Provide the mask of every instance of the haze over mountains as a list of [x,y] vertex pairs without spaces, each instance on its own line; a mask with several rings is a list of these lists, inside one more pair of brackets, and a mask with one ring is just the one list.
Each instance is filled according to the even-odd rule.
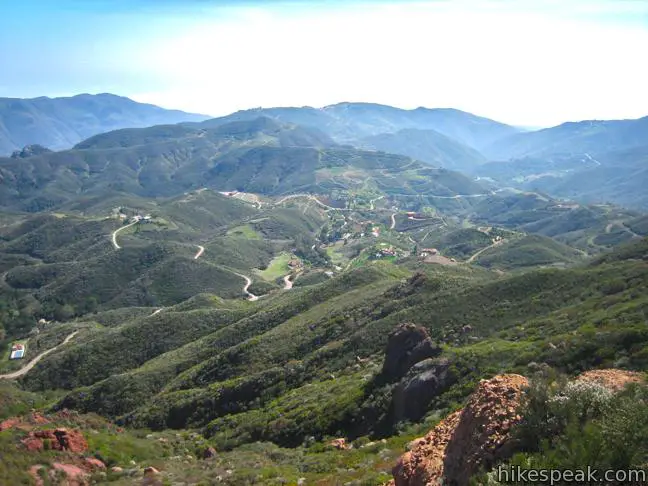
[[166,110],[153,105],[138,103],[126,98],[109,94],[100,94],[96,95],[83,94],[67,98],[53,98],[41,97],[32,99],[0,98],[0,155],[7,155],[28,145],[38,144],[53,150],[65,149],[93,135],[121,128],[147,127],[153,125],[205,120],[206,116],[186,113],[178,110]]
[[[304,130],[330,137],[328,143],[348,145],[364,150],[375,150],[407,156],[435,166],[461,171],[492,182],[497,186],[507,186],[522,190],[538,190],[562,197],[574,198],[589,202],[614,202],[625,206],[639,208],[648,207],[648,201],[642,188],[647,181],[644,161],[648,153],[648,117],[635,120],[569,122],[555,127],[532,131],[527,131],[458,110],[421,108],[408,110],[370,103],[341,103],[321,108],[293,107],[243,110],[224,117],[214,118],[154,107],[112,95],[81,95],[69,98],[21,100],[7,99],[0,102],[0,151],[10,152],[36,143],[50,149],[69,148],[92,135],[120,128],[133,128],[184,122],[187,128],[208,129],[235,121],[253,121],[263,117],[300,126]],[[161,141],[177,128],[157,129]],[[143,136],[140,132],[132,132],[135,138]],[[137,144],[153,142],[147,138]],[[124,138],[120,143],[132,145]],[[81,144],[77,149],[89,148]],[[119,137],[128,137],[125,131]]]

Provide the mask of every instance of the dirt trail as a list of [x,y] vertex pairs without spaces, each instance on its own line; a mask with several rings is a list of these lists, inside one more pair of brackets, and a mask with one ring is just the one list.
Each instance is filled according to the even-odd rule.
[[392,230],[394,229],[396,225],[396,221],[395,217],[397,213],[393,213],[391,216],[391,223],[390,230]]
[[506,241],[506,240],[502,239],[502,240],[497,241],[473,254],[465,263],[471,263],[480,255],[487,250],[495,247],[500,245]]
[[375,208],[374,203],[379,200],[384,199],[385,196],[384,195],[377,198],[370,200],[370,210],[374,210]]
[[199,249],[199,250],[194,257],[195,261],[196,260],[204,253],[205,249],[203,246],[199,245],[197,245]]
[[115,249],[119,249],[121,248],[119,244],[117,242],[117,234],[122,231],[136,224],[137,224],[137,222],[133,222],[129,224],[121,227],[116,230],[112,233],[112,242]]
[[164,308],[160,308],[156,310],[148,316],[146,317],[151,317],[159,313],[163,310],[164,310]]
[[234,272],[235,274],[244,279],[245,279],[246,283],[244,287],[243,288],[243,293],[247,295],[248,296],[248,300],[253,301],[259,300],[259,296],[257,296],[253,294],[248,290],[252,283],[252,280],[248,277],[242,274],[241,274]]
[[346,211],[352,211],[352,209],[344,208],[336,208],[325,204],[320,201],[315,197],[311,195],[307,194],[293,194],[295,195],[290,195],[283,198],[275,204],[279,205],[287,200],[297,198],[306,198],[311,200],[315,202],[319,205],[329,210]]
[[37,356],[20,370],[10,373],[4,375],[0,375],[0,379],[15,379],[20,377],[24,375],[30,371],[41,359],[50,353],[54,351],[60,347],[68,343],[79,331],[77,330],[72,333],[66,337],[64,341],[55,347],[45,351]]
[[289,275],[284,276],[283,280],[284,282],[284,290],[289,290],[293,288],[293,282],[290,280],[291,274],[287,274]]

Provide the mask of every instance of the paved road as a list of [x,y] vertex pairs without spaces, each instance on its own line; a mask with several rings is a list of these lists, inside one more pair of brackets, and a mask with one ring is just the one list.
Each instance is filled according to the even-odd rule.
[[68,343],[79,331],[75,331],[66,337],[64,341],[60,344],[42,353],[37,356],[20,370],[10,373],[4,375],[0,375],[0,379],[15,379],[20,377],[24,375],[30,371],[41,359],[50,353],[54,351],[60,347]]
[[133,222],[129,224],[124,226],[123,226],[112,233],[112,242],[116,250],[121,248],[119,244],[117,242],[117,234],[122,231],[136,224],[137,224],[137,222]]
[[204,253],[205,249],[203,246],[199,245],[197,245],[199,249],[199,250],[195,256],[194,257],[196,260]]

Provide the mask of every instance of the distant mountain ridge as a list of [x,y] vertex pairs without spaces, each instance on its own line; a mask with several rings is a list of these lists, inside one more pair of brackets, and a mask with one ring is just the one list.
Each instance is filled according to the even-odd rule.
[[585,153],[596,154],[639,147],[646,144],[648,137],[648,116],[633,120],[591,120],[564,123],[555,127],[530,132],[518,133],[495,141],[489,146],[483,148],[483,153],[491,159],[504,160],[533,156],[539,157],[557,154],[581,154]]
[[330,136],[339,143],[352,143],[360,139],[386,133],[394,133],[405,129],[434,130],[461,143],[478,150],[504,137],[518,133],[519,129],[496,121],[451,108],[437,108],[431,109],[420,107],[413,110],[407,110],[384,105],[369,103],[356,103],[344,102],[320,108],[306,107],[293,107],[259,108],[241,111],[222,117],[203,122],[202,126],[208,127],[239,120],[248,120],[265,116],[286,122],[317,128]]
[[7,155],[28,145],[40,145],[53,150],[66,149],[87,138],[97,134],[123,128],[134,128],[191,121],[203,121],[209,116],[187,113],[177,110],[168,110],[154,105],[139,103],[127,98],[105,93],[96,95],[84,94],[61,98],[40,97],[31,99],[9,98],[0,98],[0,155]]

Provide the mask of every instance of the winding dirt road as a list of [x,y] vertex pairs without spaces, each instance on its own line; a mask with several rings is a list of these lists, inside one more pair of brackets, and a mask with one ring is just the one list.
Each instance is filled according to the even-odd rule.
[[204,253],[205,249],[203,246],[199,245],[197,245],[199,249],[199,250],[194,257],[195,261],[196,260]]
[[244,287],[243,288],[243,293],[247,295],[248,296],[248,300],[253,301],[255,301],[259,299],[259,297],[253,294],[248,290],[252,283],[252,280],[248,277],[242,274],[236,273],[234,272],[235,274],[244,279],[245,279],[246,283]]
[[393,213],[391,216],[391,223],[390,230],[393,230],[395,228],[396,224],[396,222],[395,217],[397,213]]
[[148,316],[146,317],[151,317],[161,312],[164,308],[160,308],[156,310]]
[[115,249],[119,249],[121,248],[119,244],[117,242],[117,234],[122,231],[136,224],[137,224],[137,222],[133,222],[121,227],[116,230],[112,233],[112,242]]
[[66,337],[64,341],[58,345],[42,353],[37,356],[20,370],[10,373],[4,375],[0,375],[0,379],[15,379],[20,377],[24,375],[30,371],[41,359],[50,353],[54,351],[60,347],[68,343],[79,331],[77,330],[72,333]]
[[502,239],[497,241],[473,254],[465,263],[471,263],[480,255],[487,250],[503,244],[506,240]]

